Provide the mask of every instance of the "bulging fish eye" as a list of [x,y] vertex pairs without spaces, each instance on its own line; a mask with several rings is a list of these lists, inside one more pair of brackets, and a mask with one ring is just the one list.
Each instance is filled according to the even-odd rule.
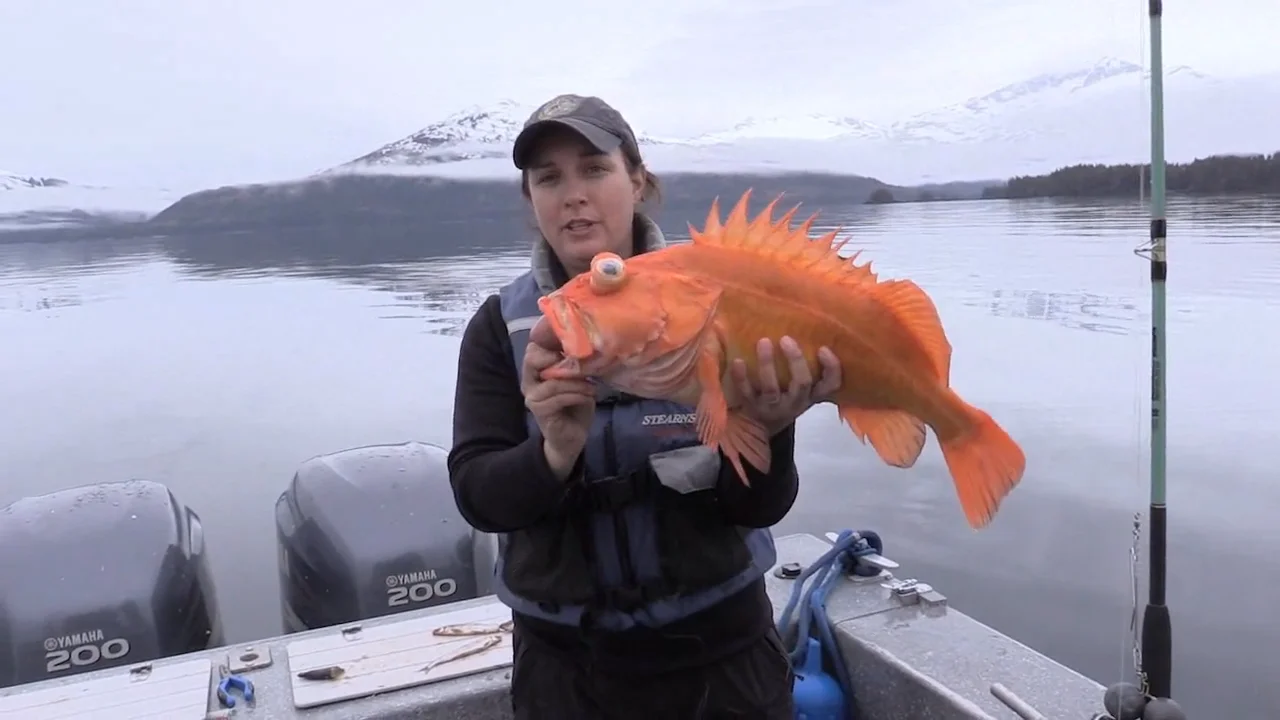
[[591,285],[595,290],[608,292],[619,287],[626,281],[625,262],[620,256],[613,253],[601,253],[593,259],[591,266]]

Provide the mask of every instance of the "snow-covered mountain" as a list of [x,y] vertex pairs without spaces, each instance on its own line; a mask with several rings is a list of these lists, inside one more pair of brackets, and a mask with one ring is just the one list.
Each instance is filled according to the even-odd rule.
[[31,176],[0,170],[0,232],[17,228],[49,227],[71,225],[96,220],[142,220],[170,205],[184,194],[175,190],[162,188],[108,187],[75,184],[59,178]]
[[837,139],[856,139],[882,141],[893,139],[891,129],[855,118],[812,113],[803,115],[758,117],[749,117],[728,129],[703,133],[682,142],[693,146],[728,143],[754,139],[783,139],[821,141]]
[[[1042,172],[1076,162],[1139,162],[1147,158],[1148,73],[1140,65],[1108,56],[1074,71],[1037,75],[965,101],[886,123],[828,114],[798,113],[793,115],[749,117],[727,128],[713,128],[683,137],[660,136],[637,127],[649,164],[659,171],[744,171],[815,170],[873,175],[894,184],[997,177]],[[1169,161],[1186,161],[1198,156],[1228,152],[1268,152],[1280,149],[1280,127],[1267,120],[1280,113],[1280,78],[1218,80],[1183,65],[1165,69],[1167,146]],[[412,172],[475,177],[511,175],[510,145],[532,108],[509,100],[484,108],[474,107],[454,114],[394,143],[326,172]]]
[[[408,136],[320,174],[356,171],[382,172],[482,160],[502,160],[508,163],[511,146],[535,106],[502,99],[489,107],[472,106],[456,112]],[[852,118],[840,118],[817,114],[789,117],[749,117],[727,129],[710,131],[688,137],[660,136],[635,127],[638,142],[643,148],[666,147],[699,147],[730,144],[754,139],[821,140],[854,136],[885,139],[884,131],[871,124]]]
[[[1037,75],[978,96],[909,117],[880,122],[838,113],[757,114],[725,127],[700,128],[677,137],[636,126],[647,164],[657,172],[711,172],[768,174],[793,170],[857,174],[899,185],[1006,178],[1014,175],[1044,173],[1065,165],[1086,162],[1145,162],[1149,156],[1147,72],[1137,64],[1105,57],[1074,71]],[[1173,163],[1216,154],[1280,151],[1280,76],[1221,79],[1181,66],[1166,69],[1166,157]],[[481,179],[513,177],[510,147],[533,106],[506,100],[455,112],[402,139],[299,182],[348,173],[422,174]],[[185,193],[174,190],[86,187],[57,180],[0,172],[0,206],[0,216],[42,209],[105,211],[127,209],[154,214]]]
[[69,183],[62,179],[45,177],[26,176],[10,171],[0,170],[0,190],[10,190],[37,188],[60,187],[65,186]]
[[[920,114],[893,124],[890,133],[894,140],[907,143],[1013,141],[1053,134],[1052,122],[1026,122],[1025,114],[1043,114],[1076,110],[1097,111],[1097,100],[1119,95],[1145,104],[1150,73],[1139,65],[1115,58],[1104,58],[1096,64],[1070,72],[1045,74],[999,88],[987,94]],[[1208,86],[1216,81],[1186,66],[1165,69],[1166,88],[1176,93],[1190,91],[1196,86]]]
[[[344,169],[365,168],[390,168],[418,166],[486,159],[506,158],[514,141],[526,120],[537,107],[506,99],[487,107],[473,105],[439,120],[406,137],[386,145],[326,173]],[[661,144],[667,141],[640,133],[637,139],[642,146]]]
[[383,167],[410,166],[481,159],[497,156],[500,148],[513,142],[521,127],[521,118],[528,116],[521,105],[511,100],[503,100],[490,107],[471,106],[439,120],[406,137],[383,146],[340,167]]

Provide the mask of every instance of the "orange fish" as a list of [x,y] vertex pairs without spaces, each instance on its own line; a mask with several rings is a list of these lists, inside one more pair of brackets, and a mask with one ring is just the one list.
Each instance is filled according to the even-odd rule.
[[[625,259],[607,252],[596,255],[589,270],[538,301],[545,319],[534,331],[534,337],[555,333],[565,358],[543,372],[543,378],[594,377],[619,390],[647,398],[670,400],[695,407],[700,441],[723,452],[746,484],[743,458],[763,472],[769,471],[770,451],[765,428],[746,414],[728,368],[736,357],[744,360],[754,383],[758,376],[757,339],[790,336],[798,343],[815,379],[821,373],[817,350],[827,345],[841,362],[842,384],[834,399],[841,420],[887,464],[906,469],[914,464],[926,443],[926,425],[934,430],[970,526],[984,527],[1023,475],[1026,460],[1020,446],[985,412],[967,403],[949,387],[951,348],[932,300],[911,280],[879,280],[869,266],[840,256],[836,230],[812,240],[808,234],[814,216],[793,229],[790,222],[798,207],[773,221],[774,199],[753,221],[747,218],[748,189],[723,223],[714,201],[704,229],[690,228],[692,241]],[[782,388],[791,380],[786,357],[777,352],[774,363]]]

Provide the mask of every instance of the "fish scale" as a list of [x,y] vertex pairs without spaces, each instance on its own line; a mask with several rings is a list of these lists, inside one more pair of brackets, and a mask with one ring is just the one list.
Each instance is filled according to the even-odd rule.
[[[606,252],[594,257],[590,269],[539,300],[543,317],[531,332],[531,341],[561,348],[565,360],[543,371],[543,378],[594,377],[630,394],[693,405],[700,441],[721,451],[745,485],[751,482],[745,463],[766,474],[771,464],[768,433],[740,399],[727,370],[733,359],[743,358],[753,378],[758,377],[756,344],[760,338],[792,337],[801,348],[812,374],[818,376],[818,348],[829,347],[841,363],[841,384],[832,399],[843,422],[889,466],[911,469],[924,448],[928,427],[934,431],[968,523],[975,528],[986,526],[1025,473],[1025,457],[1019,445],[985,412],[963,400],[950,385],[951,348],[933,302],[921,288],[907,280],[881,280],[865,265],[839,255],[838,229],[812,239],[808,233],[813,217],[792,228],[793,209],[774,222],[775,199],[753,219],[747,218],[748,189],[722,224],[716,200],[702,230],[690,227],[691,242],[625,258]],[[785,357],[777,352],[774,362],[782,385],[790,383]]]
[[[756,284],[739,280],[727,283],[721,302],[744,304],[747,311],[723,313],[730,325],[726,334],[732,337],[751,338],[769,337],[776,344],[784,333],[777,329],[791,326],[792,337],[798,341],[812,377],[818,378],[822,368],[817,356],[820,345],[805,340],[806,333],[795,326],[791,308],[805,306],[803,300],[809,300],[809,307],[831,307],[836,299],[824,297],[823,285],[801,286],[815,290],[796,292],[789,287],[780,292],[761,292]],[[863,371],[860,359],[877,352],[876,343],[844,328],[840,317],[829,312],[809,312],[812,325],[819,326],[811,333],[843,338],[845,347],[832,348],[842,361],[842,370],[856,374]],[[904,386],[910,380],[895,366],[890,366],[882,373],[889,382],[857,386],[859,405],[872,408],[891,408],[895,404],[887,389]],[[727,362],[740,358],[746,362],[754,389],[759,390],[757,354],[754,341],[741,347],[731,343],[727,350]],[[790,364],[780,352],[774,352],[774,364],[780,387],[787,387],[790,382]],[[911,407],[916,412],[946,412],[935,403],[923,403],[929,407]],[[905,350],[923,353],[917,346]]]

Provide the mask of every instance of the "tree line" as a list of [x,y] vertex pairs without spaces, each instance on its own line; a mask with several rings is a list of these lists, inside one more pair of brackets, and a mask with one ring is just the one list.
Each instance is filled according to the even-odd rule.
[[[1013,177],[1004,184],[984,188],[983,198],[1106,197],[1136,197],[1140,194],[1149,195],[1150,163],[1109,165],[1099,164],[1081,164],[1064,167],[1044,175]],[[1268,154],[1242,155],[1222,155],[1199,158],[1189,163],[1166,163],[1166,189],[1169,194],[1200,195],[1229,194],[1280,194],[1280,152]]]

